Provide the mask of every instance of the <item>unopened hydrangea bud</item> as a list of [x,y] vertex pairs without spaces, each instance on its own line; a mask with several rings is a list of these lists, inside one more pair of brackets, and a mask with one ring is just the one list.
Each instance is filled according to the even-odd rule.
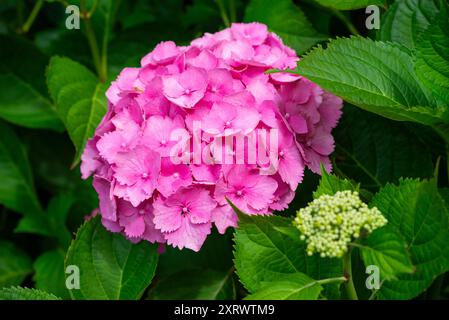
[[354,239],[359,237],[362,231],[369,233],[378,228],[383,226],[387,223],[386,219],[376,207],[370,208],[364,203],[360,199],[358,192],[348,191],[339,191],[333,196],[327,195],[323,195],[313,201],[306,207],[299,210],[293,223],[301,231],[301,240],[305,240],[307,244],[307,254],[312,255],[315,253],[319,253],[321,257],[341,257],[347,252],[349,243]]

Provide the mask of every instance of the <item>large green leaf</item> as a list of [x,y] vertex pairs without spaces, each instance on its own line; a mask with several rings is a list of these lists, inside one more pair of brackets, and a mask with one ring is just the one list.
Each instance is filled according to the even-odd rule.
[[426,86],[438,96],[442,104],[449,107],[449,23],[448,6],[445,2],[441,1],[441,10],[438,16],[432,21],[427,29],[418,40],[417,51],[416,73]]
[[323,288],[319,283],[302,273],[294,273],[280,280],[276,280],[269,282],[264,282],[261,288],[254,293],[246,297],[247,300],[316,300]]
[[376,42],[359,36],[331,41],[326,49],[319,46],[307,54],[303,59],[298,62],[298,73],[305,76],[325,89],[341,97],[352,104],[385,117],[395,120],[412,121],[430,125],[435,125],[449,122],[449,116],[447,108],[437,107],[435,101],[418,81],[413,69],[413,59],[409,52],[391,43]]
[[52,294],[39,290],[30,288],[16,287],[6,288],[0,289],[0,300],[61,300]]
[[233,268],[227,271],[218,271],[210,269],[202,269],[198,268],[185,270],[163,277],[157,281],[155,286],[149,292],[149,299],[174,300],[228,300],[235,299],[236,293],[233,277]]
[[11,209],[19,212],[25,215],[32,215],[41,213],[42,211],[34,186],[33,178],[28,159],[27,153],[21,142],[12,129],[5,123],[0,121],[0,203]]
[[350,181],[346,179],[342,179],[332,174],[328,174],[325,170],[323,166],[321,168],[321,179],[316,191],[314,192],[313,197],[316,198],[320,197],[322,195],[333,195],[339,191],[351,190],[356,191],[358,190],[358,186],[354,186]]
[[280,0],[276,1],[268,0],[252,0],[246,10],[244,20],[247,22],[261,22],[267,25],[269,29],[281,37],[285,43],[293,48],[300,54],[306,51],[318,42],[326,40],[326,37],[318,33],[313,27],[299,7],[293,4],[292,0]]
[[45,76],[44,78],[45,67],[48,62],[48,58],[36,48],[33,44],[22,38],[5,35],[0,35],[0,46],[2,49],[0,52],[0,86],[2,90],[0,97],[0,117],[12,123],[31,128],[43,128],[63,131],[63,126],[51,102],[48,98],[45,88]]
[[159,258],[158,269],[157,276],[165,276],[196,268],[209,269],[222,272],[226,272],[233,266],[232,241],[232,234],[230,229],[224,236],[220,234],[215,230],[207,237],[207,238],[199,252],[195,252],[191,250],[180,250],[167,245],[164,251]]
[[345,105],[342,120],[335,131],[336,141],[336,162],[338,169],[351,178],[361,183],[363,187],[372,190],[376,190],[387,182],[396,182],[402,177],[414,177],[428,178],[433,176],[433,169],[432,155],[426,142],[422,140],[422,130],[415,124],[408,124],[414,128],[407,127],[402,123],[392,121],[364,111],[349,105]]
[[449,270],[449,228],[447,208],[437,189],[435,181],[423,181],[407,179],[401,181],[399,185],[387,184],[374,198],[371,204],[379,209],[389,221],[389,226],[394,228],[404,239],[411,256],[412,263],[416,268],[416,272],[410,275],[406,274],[398,276],[398,280],[386,281],[379,291],[379,296],[384,299],[409,299],[415,297],[428,288],[437,276]]
[[78,266],[80,273],[80,289],[71,289],[70,293],[74,299],[106,299],[111,300],[126,299],[139,299],[153,278],[158,260],[157,246],[144,241],[137,244],[132,243],[119,234],[114,234],[108,231],[102,226],[100,217],[96,217],[87,222],[78,230],[76,238],[72,243],[67,253],[66,266],[73,265]]
[[284,232],[277,231],[280,229],[293,228],[291,219],[275,216],[264,217],[262,216],[250,216],[243,214],[239,214],[239,226],[236,230],[234,239],[235,243],[235,252],[234,252],[236,271],[241,281],[248,290],[252,293],[257,292],[263,285],[264,281],[279,281],[284,279],[292,274],[299,273],[304,273],[317,280],[341,275],[342,271],[341,261],[337,259],[323,259],[316,256],[307,256],[304,242],[300,241],[299,236],[295,239]]
[[59,57],[53,57],[50,62],[47,72],[47,82],[50,93],[60,115],[77,150],[73,165],[76,165],[79,161],[82,152],[86,142],[94,133],[95,129],[100,122],[106,111],[107,107],[105,93],[107,85],[98,81],[94,74],[82,65],[67,58]]
[[55,250],[46,252],[37,258],[34,264],[35,273],[33,277],[36,288],[53,294],[64,299],[70,299],[70,294],[66,287],[66,276],[64,268],[64,261],[65,255],[62,250]]
[[357,245],[359,248],[364,262],[366,266],[373,265],[377,266],[380,271],[380,276],[381,280],[387,280],[396,279],[396,276],[405,273],[410,273],[414,272],[414,268],[412,265],[409,254],[406,249],[406,243],[393,227],[392,229],[388,225],[380,229],[373,231],[368,237],[364,239]]
[[370,5],[376,5],[381,6],[385,5],[385,0],[313,0],[315,1],[323,6],[339,10],[352,10],[357,9],[364,8]]
[[438,8],[434,0],[399,0],[392,4],[385,15],[381,18],[382,24],[378,34],[379,40],[386,41],[391,41],[399,43],[409,48],[413,48],[416,46],[419,36],[425,31],[429,24],[435,17],[438,12]]
[[32,273],[32,262],[29,256],[22,250],[10,242],[0,241],[0,288],[10,286],[16,285],[20,285],[28,274]]

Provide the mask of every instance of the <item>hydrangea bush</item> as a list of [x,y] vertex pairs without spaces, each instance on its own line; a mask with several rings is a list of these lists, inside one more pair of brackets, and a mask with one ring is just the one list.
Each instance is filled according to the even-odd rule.
[[[113,232],[121,232],[132,241],[146,240],[199,251],[213,224],[221,234],[229,227],[237,227],[237,216],[227,202],[227,198],[247,214],[264,215],[287,208],[298,185],[302,180],[305,166],[318,173],[322,162],[330,170],[329,156],[334,148],[334,140],[331,134],[341,115],[341,99],[325,91],[305,78],[287,73],[265,74],[270,69],[294,69],[299,59],[294,50],[283,44],[282,40],[262,23],[234,23],[230,28],[193,40],[189,46],[178,46],[172,41],[160,42],[152,51],[142,58],[140,68],[125,68],[107,90],[108,111],[83,153],[81,167],[83,178],[93,175],[93,184],[99,195],[103,226]],[[250,144],[255,145],[252,154]]]
[[191,299],[306,299],[321,300],[344,299],[448,299],[449,249],[449,56],[449,0],[373,0],[368,8],[366,0],[337,1],[323,0],[176,0],[164,1],[70,0],[4,1],[0,3],[0,299],[124,299],[128,300]]

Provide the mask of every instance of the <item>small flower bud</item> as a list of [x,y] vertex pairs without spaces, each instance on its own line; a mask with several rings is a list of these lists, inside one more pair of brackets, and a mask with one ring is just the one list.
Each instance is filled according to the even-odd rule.
[[378,228],[383,226],[387,223],[386,219],[376,207],[370,208],[360,200],[358,192],[353,191],[339,191],[334,196],[327,195],[323,195],[313,201],[306,207],[299,210],[293,224],[298,228],[301,233],[300,239],[307,241],[307,254],[311,255],[315,253],[319,253],[321,257],[341,257],[347,252],[349,243],[354,239],[360,237],[360,234],[367,234]]

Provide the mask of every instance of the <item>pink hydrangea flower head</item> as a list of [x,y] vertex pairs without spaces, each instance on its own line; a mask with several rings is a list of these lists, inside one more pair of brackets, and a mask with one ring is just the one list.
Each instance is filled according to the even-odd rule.
[[208,33],[185,46],[179,46],[172,41],[162,42],[141,59],[141,67],[125,68],[107,90],[108,110],[92,138],[87,143],[82,157],[81,170],[83,180],[93,175],[93,186],[98,194],[100,208],[96,211],[108,231],[121,233],[132,242],[144,241],[199,251],[213,227],[223,234],[228,228],[237,226],[238,217],[229,204],[228,199],[247,215],[263,215],[286,209],[294,198],[296,189],[301,182],[306,168],[320,174],[321,163],[329,172],[332,166],[328,156],[334,151],[333,131],[341,116],[342,100],[325,91],[307,79],[287,71],[267,74],[266,70],[275,69],[286,70],[295,68],[299,58],[276,34],[269,32],[265,24],[254,23],[235,23],[229,28],[213,34]]

